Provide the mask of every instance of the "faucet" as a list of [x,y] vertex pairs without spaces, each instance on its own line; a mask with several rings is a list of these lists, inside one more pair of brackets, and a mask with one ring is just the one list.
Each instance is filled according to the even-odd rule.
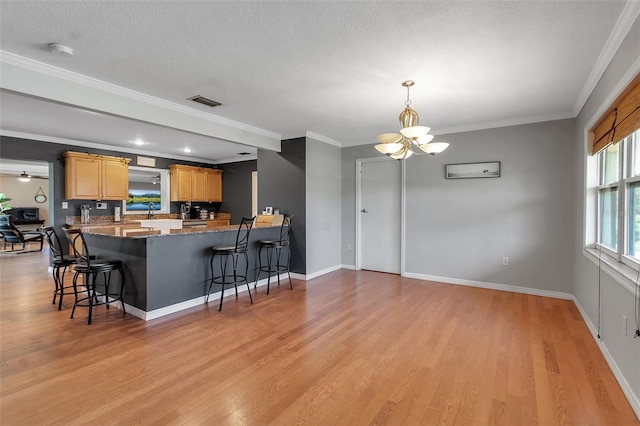
[[154,206],[153,202],[149,202],[148,205],[148,219],[151,219],[152,217],[152,211],[155,210],[155,206]]

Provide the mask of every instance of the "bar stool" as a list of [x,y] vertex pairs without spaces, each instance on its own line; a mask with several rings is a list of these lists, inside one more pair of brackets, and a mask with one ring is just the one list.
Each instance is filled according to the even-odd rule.
[[[212,247],[210,263],[211,271],[211,279],[209,288],[206,297],[206,303],[208,303],[209,297],[213,284],[223,285],[220,296],[219,312],[222,308],[225,285],[233,284],[235,288],[236,298],[238,295],[237,283],[246,283],[251,302],[253,301],[247,278],[249,262],[248,257],[248,249],[249,235],[255,220],[255,216],[251,218],[243,217],[239,226],[234,245],[216,246]],[[243,255],[245,259],[245,268],[244,275],[238,275],[238,260],[240,255]],[[216,256],[220,257],[221,276],[216,277],[214,273],[214,260]],[[230,257],[232,261],[233,274],[227,274],[227,264]]]
[[[285,214],[281,226],[279,239],[265,240],[260,240],[259,243],[260,246],[258,254],[259,265],[254,286],[256,287],[261,272],[268,272],[267,291],[269,295],[271,272],[277,272],[278,287],[280,284],[280,272],[287,272],[291,290],[293,290],[290,273],[290,260],[291,256],[289,234],[291,226],[294,216]],[[286,249],[287,254],[286,265],[280,263],[282,248]],[[266,251],[267,265],[263,266],[261,253],[264,248]],[[275,254],[275,265],[273,257]]]
[[[116,260],[100,259],[90,255],[86,241],[81,230],[70,230],[64,227],[63,229],[73,248],[75,256],[77,260],[74,266],[75,272],[73,280],[73,284],[75,299],[70,318],[73,319],[76,307],[88,307],[88,314],[87,323],[91,325],[93,307],[97,305],[105,305],[109,309],[109,303],[116,301],[120,301],[122,306],[123,315],[126,314],[123,297],[125,278],[122,260]],[[111,292],[109,288],[111,276],[111,272],[117,270],[120,272],[121,282],[119,292]],[[103,274],[104,280],[104,293],[102,293],[103,301],[99,300],[96,288],[96,282],[98,274]],[[78,277],[82,274],[84,277],[84,286],[85,290],[79,290],[78,281]],[[81,244],[82,252],[77,246]],[[82,297],[83,293],[87,294]]]
[[[44,233],[53,256],[53,276],[55,287],[53,294],[52,304],[56,304],[56,297],[59,296],[58,309],[59,311],[62,307],[63,297],[66,294],[71,294],[72,285],[64,286],[64,280],[65,274],[68,267],[76,263],[77,258],[63,254],[62,244],[53,226],[43,228]],[[64,290],[70,290],[67,292]]]

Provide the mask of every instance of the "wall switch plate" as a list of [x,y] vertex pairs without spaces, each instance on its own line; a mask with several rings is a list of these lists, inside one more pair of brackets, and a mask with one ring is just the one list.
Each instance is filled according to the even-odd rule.
[[351,250],[352,248],[352,247],[351,243],[347,243],[346,246],[347,250]]
[[628,335],[627,328],[627,317],[623,315],[622,316],[622,327],[623,335],[626,336]]
[[96,206],[96,209],[107,209],[107,203],[105,202],[98,202]]
[[503,257],[502,259],[502,263],[504,266],[508,266],[509,264],[509,257]]
[[68,209],[68,202],[62,202],[62,209]]

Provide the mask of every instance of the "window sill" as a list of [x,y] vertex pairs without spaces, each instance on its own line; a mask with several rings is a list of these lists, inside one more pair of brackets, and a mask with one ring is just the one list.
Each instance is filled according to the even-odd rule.
[[583,253],[587,259],[588,259],[597,266],[600,265],[601,270],[612,278],[633,295],[635,294],[635,287],[639,277],[639,273],[637,269],[632,268],[625,264],[618,261],[614,258],[605,253],[601,252],[593,248],[584,248]]

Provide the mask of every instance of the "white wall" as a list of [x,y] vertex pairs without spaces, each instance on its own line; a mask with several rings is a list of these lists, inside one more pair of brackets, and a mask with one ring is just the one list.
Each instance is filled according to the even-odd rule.
[[[599,272],[597,265],[588,259],[584,252],[585,209],[593,207],[587,205],[585,194],[585,179],[587,155],[585,133],[616,97],[616,90],[626,85],[640,69],[640,19],[637,19],[632,27],[576,120],[574,150],[576,188],[573,217],[574,227],[573,249],[575,272],[573,291],[581,308],[586,315],[593,332],[598,324],[598,284],[599,278],[602,290],[601,311],[600,345],[636,413],[640,418],[640,339],[633,339],[634,323],[634,297],[631,291],[624,288],[609,275],[606,270]],[[628,320],[628,335],[624,336],[621,325],[623,314]]]
[[306,210],[307,214],[306,229],[306,275],[311,276],[315,273],[340,266],[341,260],[340,252],[341,234],[341,157],[340,148],[306,137],[306,184]]
[[[39,208],[40,219],[45,221],[44,227],[48,225],[49,211],[49,183],[48,179],[32,179],[28,182],[20,182],[17,176],[2,176],[0,179],[0,192],[4,193],[7,197],[12,199],[8,204],[14,207],[35,207]],[[43,203],[37,203],[34,198],[40,187],[47,198],[47,202]],[[24,225],[20,228],[35,228]]]

